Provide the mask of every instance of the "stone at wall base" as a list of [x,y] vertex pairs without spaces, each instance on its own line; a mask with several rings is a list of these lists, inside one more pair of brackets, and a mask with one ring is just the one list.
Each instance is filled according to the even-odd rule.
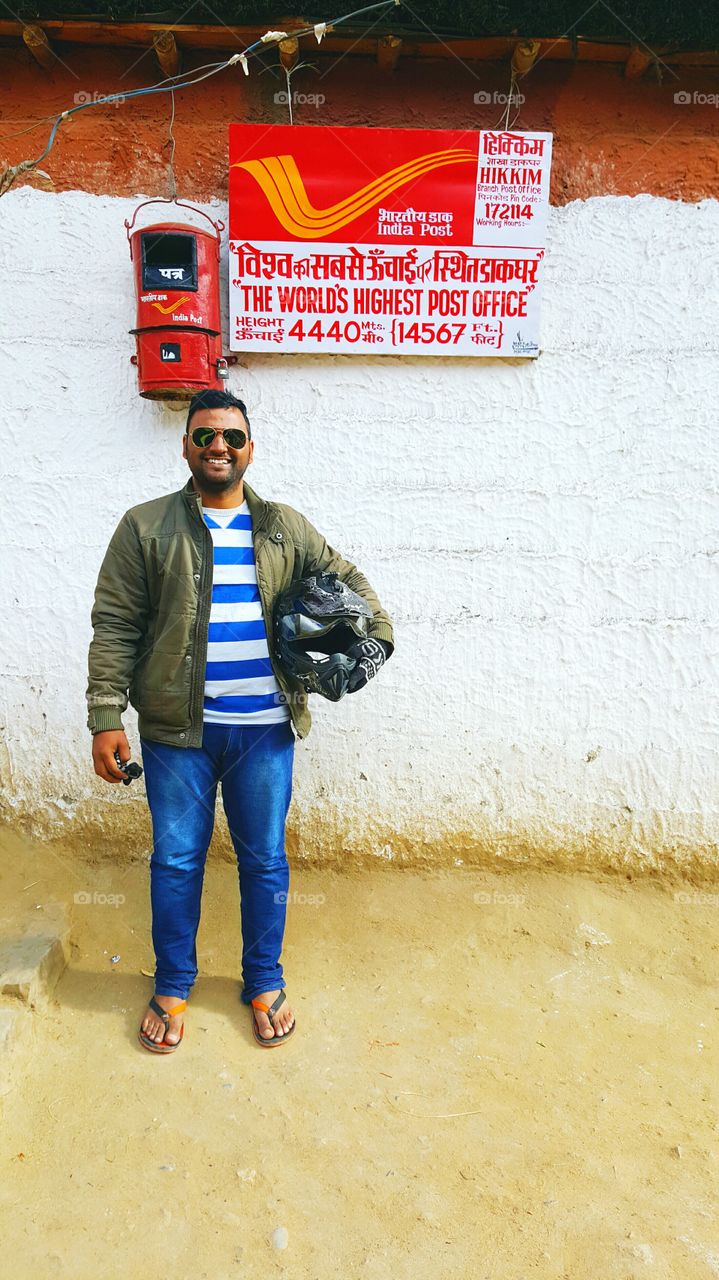
[[32,1008],[47,1001],[51,997],[56,985],[68,962],[69,954],[69,925],[64,907],[57,903],[45,904],[35,918],[19,924],[17,919],[3,921],[0,945],[0,997],[16,999]]

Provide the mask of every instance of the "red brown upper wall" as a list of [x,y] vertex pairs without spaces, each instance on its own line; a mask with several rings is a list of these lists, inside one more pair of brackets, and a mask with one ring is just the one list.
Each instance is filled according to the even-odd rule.
[[[559,63],[545,59],[519,83],[526,97],[516,127],[551,130],[555,136],[551,200],[557,204],[598,195],[650,193],[691,203],[719,193],[719,67],[665,70],[660,84],[649,70],[642,79],[625,80],[620,66],[589,63]],[[401,60],[394,72],[381,71],[373,58],[317,58],[317,72],[303,68],[292,77],[297,95],[322,95],[324,102],[296,101],[295,123],[318,125],[318,145],[323,125],[471,129],[497,126],[505,115],[503,102],[475,103],[474,94],[508,93],[507,63]],[[139,193],[167,195],[167,144],[171,99],[165,93],[82,111],[60,126],[54,148],[40,166],[50,174],[57,190],[81,189],[92,193],[131,196]],[[52,72],[43,71],[23,45],[0,47],[0,167],[38,156],[48,140],[50,122],[13,137],[43,117],[53,116],[75,104],[76,96],[121,93],[156,83],[161,77],[151,51],[62,44],[55,49],[62,61]],[[211,79],[175,93],[175,168],[179,196],[202,201],[227,195],[227,126],[232,122],[288,123],[287,107],[273,100],[284,88],[284,78],[255,66],[247,79],[237,65]],[[183,71],[222,59],[225,53],[193,51],[184,54]],[[705,96],[705,101],[675,102],[676,93]]]

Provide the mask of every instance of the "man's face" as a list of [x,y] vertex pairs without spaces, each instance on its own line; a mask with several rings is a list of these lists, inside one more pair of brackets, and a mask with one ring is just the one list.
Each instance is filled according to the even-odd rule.
[[248,441],[242,449],[232,449],[222,435],[216,435],[206,447],[199,447],[192,441],[192,433],[198,427],[210,427],[220,431],[228,429],[239,429],[248,434],[247,425],[241,410],[233,408],[201,409],[194,413],[190,422],[189,431],[183,437],[182,450],[200,492],[221,494],[238,486],[253,457],[254,442]]

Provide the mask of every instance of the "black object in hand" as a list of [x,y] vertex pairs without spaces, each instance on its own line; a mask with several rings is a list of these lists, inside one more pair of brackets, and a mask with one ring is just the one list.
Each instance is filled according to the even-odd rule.
[[356,666],[349,678],[348,693],[354,692],[365,686],[369,680],[375,676],[386,660],[389,649],[383,641],[368,637],[358,642],[347,651],[347,656],[355,660]]
[[129,786],[132,780],[141,776],[143,772],[142,768],[131,760],[122,765],[121,761],[119,751],[115,751],[114,756],[118,768],[128,776],[123,778],[123,785]]

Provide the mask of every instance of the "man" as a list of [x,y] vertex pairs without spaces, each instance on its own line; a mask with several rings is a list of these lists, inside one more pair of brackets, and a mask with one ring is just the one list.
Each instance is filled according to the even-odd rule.
[[132,757],[121,721],[129,700],[137,710],[147,795],[154,830],[150,874],[153,943],[156,955],[155,992],[138,1030],[142,1045],[155,1052],[172,1052],[183,1037],[186,1001],[197,975],[196,946],[205,859],[213,828],[218,781],[238,864],[241,897],[243,1002],[252,1007],[254,1039],[265,1047],[285,1043],[295,1026],[280,963],[289,875],[283,836],[290,797],[295,734],[306,738],[311,722],[305,691],[277,662],[272,622],[274,601],[291,583],[314,572],[334,572],[370,604],[369,636],[349,650],[357,663],[351,674],[349,692],[360,689],[393,651],[393,627],[370,584],[354,565],[341,557],[303,516],[286,505],[262,500],[243,479],[255,451],[245,404],[226,391],[204,391],[192,398],[181,448],[192,475],[183,489],[131,508],[120,520],[101,566],[93,608],[87,697],[95,772],[110,784],[124,781],[121,768]]

